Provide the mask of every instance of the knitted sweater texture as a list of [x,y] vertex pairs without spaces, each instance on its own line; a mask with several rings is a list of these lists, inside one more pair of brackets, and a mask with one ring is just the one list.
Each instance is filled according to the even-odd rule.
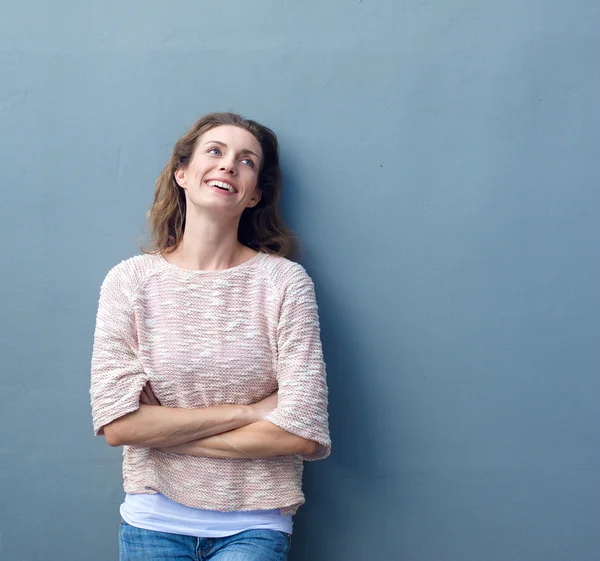
[[186,270],[169,263],[160,255],[140,255],[122,262],[109,272],[101,287],[93,350],[90,389],[94,432],[101,435],[105,424],[138,409],[140,392],[148,380],[163,407],[195,408],[229,404],[252,404],[278,390],[278,405],[266,420],[295,435],[321,443],[325,449],[314,457],[283,456],[260,459],[221,459],[169,454],[154,448],[125,445],[123,453],[124,488],[127,493],[160,493],[177,502],[191,507],[219,511],[257,510],[279,508],[283,514],[294,513],[304,501],[301,485],[303,461],[325,458],[330,452],[327,406],[327,389],[320,337],[319,322],[313,283],[302,266],[284,258],[261,253],[237,267],[218,271]]

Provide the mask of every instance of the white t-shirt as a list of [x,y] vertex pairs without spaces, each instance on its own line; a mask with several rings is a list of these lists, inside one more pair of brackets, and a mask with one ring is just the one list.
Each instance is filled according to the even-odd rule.
[[120,508],[121,516],[125,522],[136,527],[149,530],[197,537],[212,538],[228,536],[252,529],[271,529],[292,534],[292,515],[280,515],[280,509],[245,511],[224,512],[192,508],[173,501],[161,494],[127,494],[124,502]]

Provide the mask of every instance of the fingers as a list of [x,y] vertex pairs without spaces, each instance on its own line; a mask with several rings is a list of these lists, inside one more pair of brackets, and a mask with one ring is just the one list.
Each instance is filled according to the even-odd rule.
[[154,394],[148,382],[141,391],[140,396],[140,403],[150,405],[155,405],[160,406],[161,404]]
[[140,403],[146,404],[149,405],[151,404],[150,400],[146,392],[144,387],[140,395]]
[[146,404],[149,405],[151,404],[150,400],[144,390],[143,389],[140,395],[140,403]]
[[160,401],[157,399],[151,387],[150,382],[147,382],[147,383],[144,389],[150,401],[150,404],[155,405],[161,405]]

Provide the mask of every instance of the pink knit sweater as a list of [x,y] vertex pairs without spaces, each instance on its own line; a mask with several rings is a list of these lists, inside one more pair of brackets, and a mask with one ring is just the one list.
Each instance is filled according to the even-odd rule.
[[223,511],[255,510],[281,508],[283,514],[294,513],[304,501],[301,485],[303,459],[322,459],[330,453],[327,406],[327,390],[320,338],[318,314],[312,281],[300,265],[281,257],[261,253],[239,266],[219,271],[185,270],[169,263],[161,255],[142,255],[123,261],[109,272],[101,287],[93,350],[90,394],[95,434],[101,434],[104,425],[138,408],[140,392],[149,380],[157,397],[166,407],[195,408],[226,404],[252,404],[279,389],[277,408],[265,419],[289,432],[325,445],[324,451],[316,457],[284,456],[261,459],[216,459],[164,453],[154,448],[125,445],[123,456],[124,489],[129,493],[160,493],[179,503],[196,508]]

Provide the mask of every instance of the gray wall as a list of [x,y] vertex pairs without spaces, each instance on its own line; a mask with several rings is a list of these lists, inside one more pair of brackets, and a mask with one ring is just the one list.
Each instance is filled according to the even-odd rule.
[[370,0],[222,2],[86,2],[5,2],[0,10],[0,176],[1,180],[0,359],[0,558],[8,561],[116,559],[121,452],[92,437],[88,391],[90,353],[99,285],[110,266],[135,253],[155,179],[178,136],[203,112],[232,109],[271,126],[280,136],[287,180],[284,213],[306,243],[303,262],[316,281],[330,384],[334,454],[325,462],[308,465],[305,480],[308,503],[297,516],[293,560],[512,561],[593,560],[600,550],[598,290],[600,95],[600,6],[597,0],[416,1]]

